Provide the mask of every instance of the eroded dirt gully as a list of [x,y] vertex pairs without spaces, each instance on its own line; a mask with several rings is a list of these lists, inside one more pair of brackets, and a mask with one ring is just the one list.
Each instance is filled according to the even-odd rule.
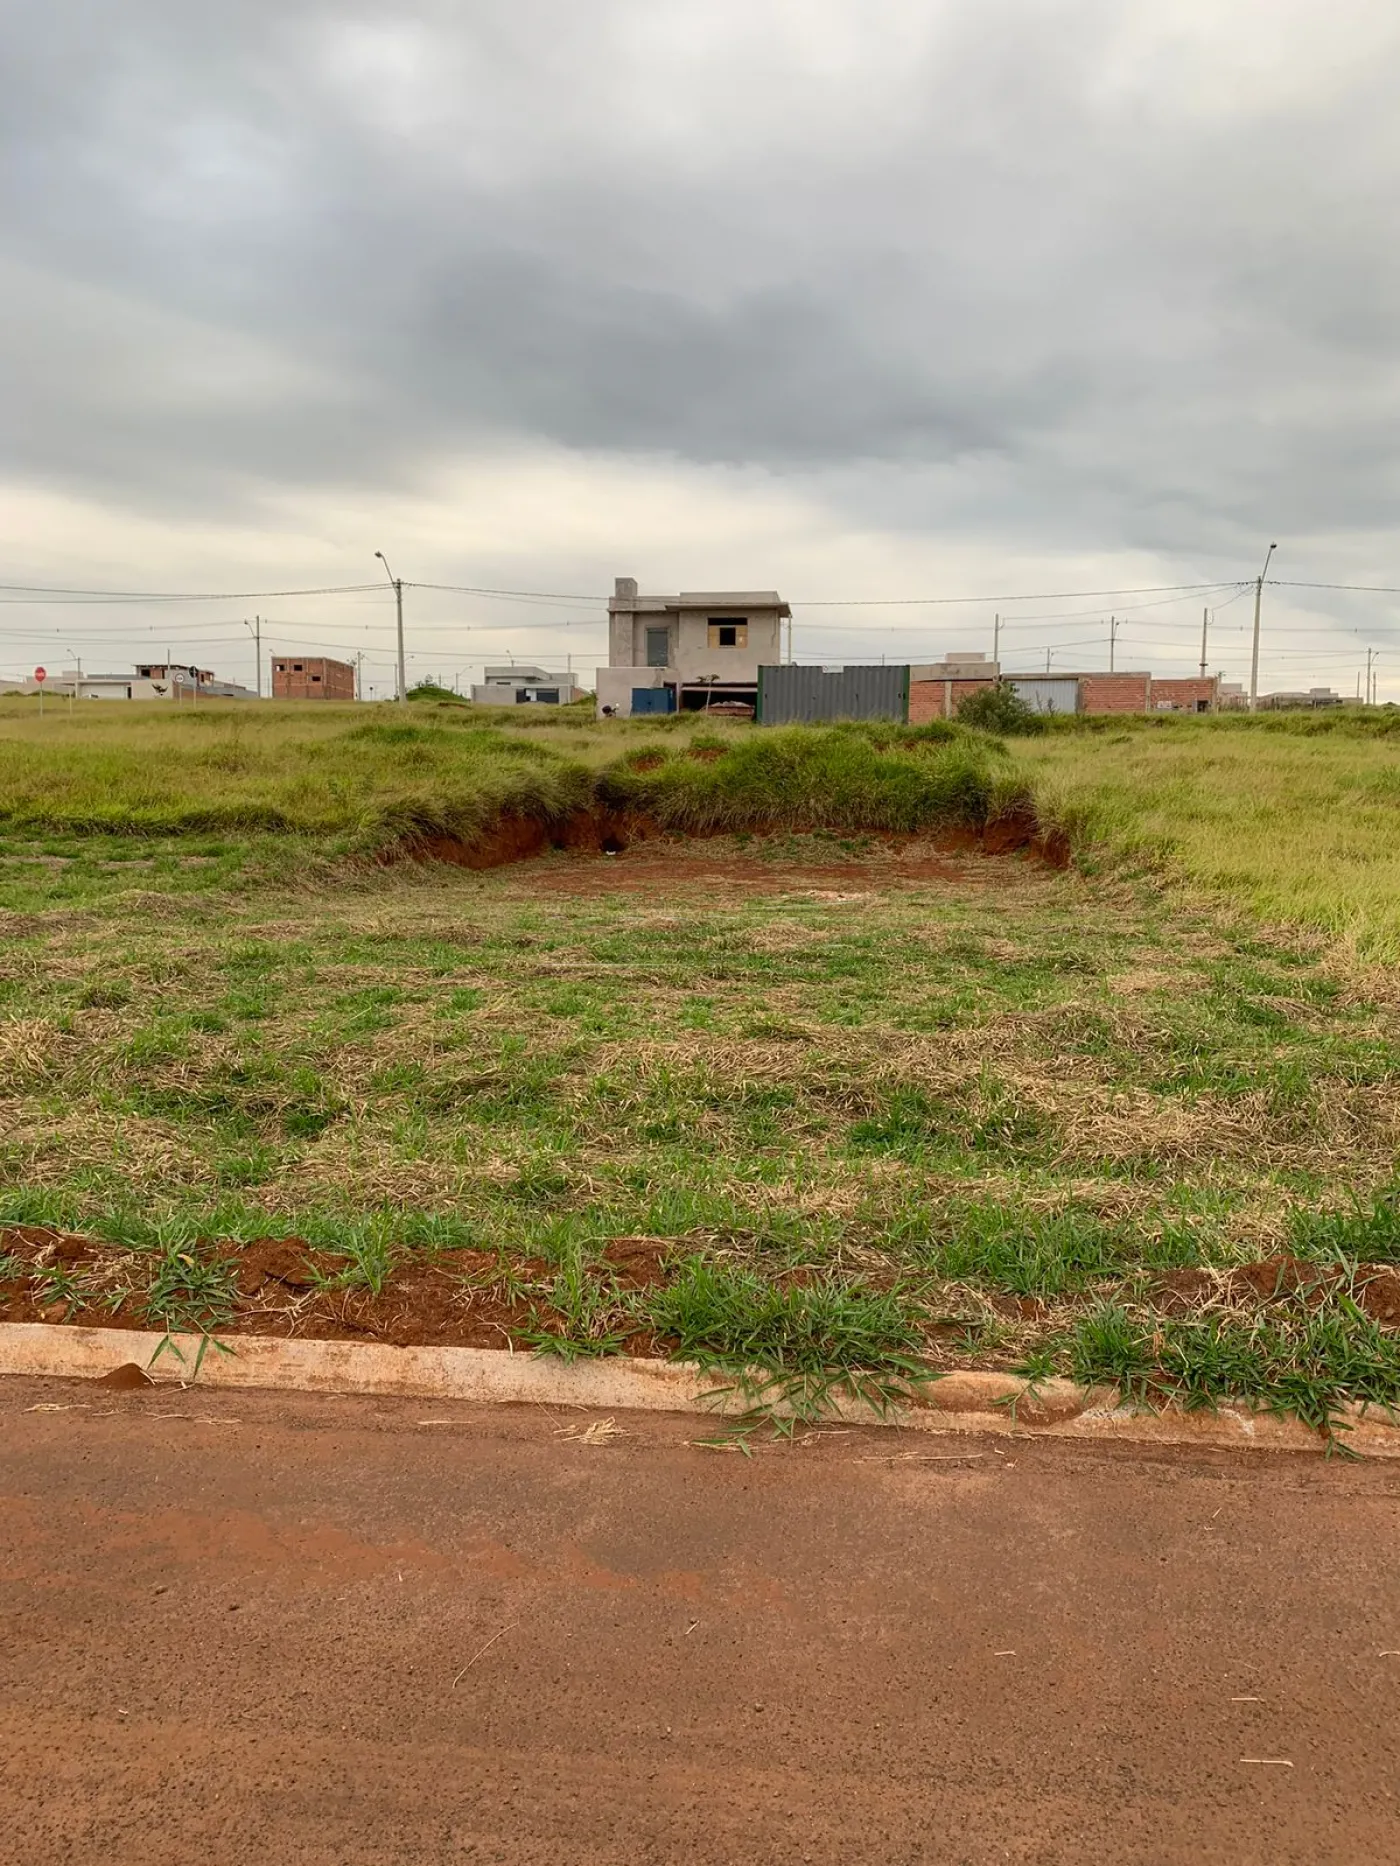
[[1400,1471],[1270,1454],[1138,1453],[1037,1442],[940,1441],[934,1452],[891,1434],[835,1431],[745,1457],[693,1447],[697,1422],[401,1402],[157,1390],[127,1396],[92,1384],[0,1379],[0,1829],[6,1866],[146,1866],[156,1848],[228,1866],[458,1866],[458,1862],[787,1866],[807,1860],[854,1866],[1084,1866],[1343,1866],[1400,1859],[1393,1719],[1400,1638],[1392,1567]]
[[[648,814],[596,806],[576,811],[555,822],[508,812],[481,835],[470,840],[447,834],[424,834],[407,839],[381,857],[386,864],[401,860],[438,861],[478,871],[531,860],[552,850],[617,857],[646,843],[664,842],[672,859],[685,860],[690,845],[711,839],[700,833],[680,838]],[[1033,812],[1021,810],[993,819],[981,828],[953,828],[921,836],[859,831],[882,854],[898,856],[902,851],[916,850],[909,878],[956,878],[960,873],[939,858],[969,854],[1002,855],[1024,852],[1056,869],[1069,866],[1071,845],[1062,831],[1043,829]],[[821,825],[761,832],[773,835],[827,833]],[[865,863],[820,864],[821,871],[864,869]],[[764,864],[767,873],[790,873],[801,864]],[[750,864],[743,858],[718,859],[728,868],[745,871]]]

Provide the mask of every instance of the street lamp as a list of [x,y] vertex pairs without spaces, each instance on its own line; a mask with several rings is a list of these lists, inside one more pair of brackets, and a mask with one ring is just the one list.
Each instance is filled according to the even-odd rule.
[[406,702],[407,696],[403,616],[403,585],[401,580],[394,577],[384,553],[376,551],[375,556],[383,565],[396,597],[397,639],[397,700]]
[[1257,710],[1257,698],[1262,590],[1271,558],[1278,545],[1274,542],[1269,546],[1261,573],[1256,581],[1256,594],[1254,610],[1249,708],[1251,712]]

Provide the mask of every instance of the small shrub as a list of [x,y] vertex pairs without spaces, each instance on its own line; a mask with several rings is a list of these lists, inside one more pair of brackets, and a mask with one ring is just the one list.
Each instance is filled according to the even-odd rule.
[[1007,735],[1030,735],[1045,731],[1045,718],[1019,697],[1008,684],[999,685],[974,692],[963,700],[958,708],[957,719],[962,725]]

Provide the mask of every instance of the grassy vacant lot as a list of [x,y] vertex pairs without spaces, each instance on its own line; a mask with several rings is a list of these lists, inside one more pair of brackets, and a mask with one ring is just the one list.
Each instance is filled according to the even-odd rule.
[[980,823],[1020,800],[1021,788],[1005,746],[952,725],[759,732],[692,717],[592,726],[578,715],[534,729],[504,729],[463,706],[395,708],[207,705],[181,713],[96,705],[51,709],[43,721],[27,702],[0,703],[0,832],[141,838],[216,834],[311,838],[322,854],[377,854],[418,834],[476,838],[505,812],[555,824],[592,805],[641,811],[676,831],[786,827],[813,821],[860,829],[914,830]]
[[1080,846],[1148,863],[1221,895],[1265,919],[1295,919],[1344,940],[1360,957],[1400,961],[1400,710],[1357,715],[1339,713],[1077,721],[1041,737],[1018,741],[1017,750],[1045,813],[1070,825]]
[[[493,731],[328,708],[319,715],[131,721],[37,746],[32,718],[0,736],[0,1314],[521,1343],[571,1355],[653,1347],[820,1383],[835,1374],[887,1381],[966,1364],[1058,1371],[1205,1402],[1235,1392],[1324,1421],[1342,1396],[1400,1402],[1400,1224],[1393,1183],[1400,1126],[1400,990],[1394,973],[1306,927],[1280,928],[1219,899],[1123,877],[871,842],[861,828],[975,821],[1020,791],[1026,766],[1085,790],[1083,759],[1102,750],[1101,783],[1127,785],[1113,736],[997,751],[972,741],[699,729]],[[527,786],[582,784],[682,823],[738,822],[740,836],[636,848],[615,859],[559,854],[490,874],[352,858],[424,809],[478,810],[486,771]],[[148,834],[98,832],[102,800],[153,811]],[[159,826],[196,792],[224,827]],[[772,822],[808,820],[824,795],[837,826],[820,835],[772,832]],[[260,796],[283,812],[229,828],[229,799]]]

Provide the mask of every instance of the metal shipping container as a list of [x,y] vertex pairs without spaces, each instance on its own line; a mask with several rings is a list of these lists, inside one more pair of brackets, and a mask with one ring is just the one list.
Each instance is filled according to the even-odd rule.
[[760,723],[772,724],[882,718],[903,721],[908,718],[909,672],[908,665],[847,667],[837,670],[795,665],[759,666],[756,717]]
[[1041,713],[1076,713],[1079,709],[1079,683],[1076,677],[1051,677],[1015,678],[1007,683],[1018,697],[1034,711]]

